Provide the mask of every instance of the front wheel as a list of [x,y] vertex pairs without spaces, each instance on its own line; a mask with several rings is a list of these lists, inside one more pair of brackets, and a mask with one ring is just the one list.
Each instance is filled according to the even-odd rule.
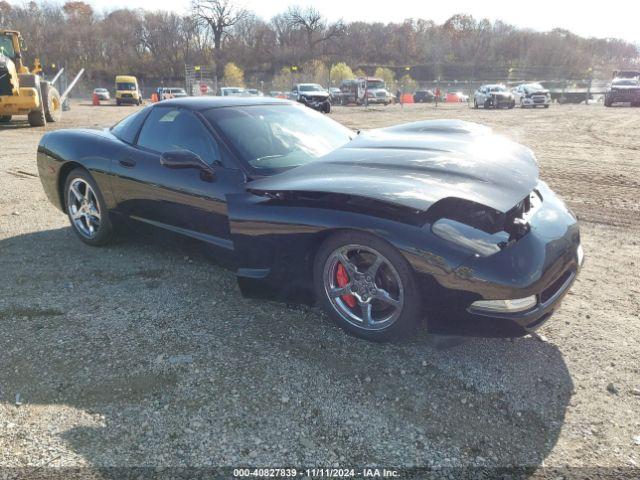
[[358,232],[344,232],[332,236],[324,242],[316,256],[314,267],[314,286],[318,300],[323,308],[336,324],[355,335],[369,340],[380,341],[387,340],[407,333],[413,328],[420,313],[420,302],[413,272],[406,261],[395,248],[375,236]]
[[66,180],[64,189],[66,210],[73,229],[80,239],[87,244],[94,246],[104,245],[112,239],[113,228],[105,202],[97,185],[87,170],[79,168],[71,171]]
[[45,116],[47,122],[55,123],[61,120],[62,112],[62,104],[60,95],[57,89],[48,83],[42,83],[42,98]]

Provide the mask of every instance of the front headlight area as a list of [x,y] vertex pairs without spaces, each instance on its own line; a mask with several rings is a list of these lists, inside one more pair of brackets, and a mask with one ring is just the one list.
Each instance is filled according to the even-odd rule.
[[431,232],[438,237],[466,250],[478,257],[487,257],[497,253],[518,240],[528,233],[530,217],[540,208],[542,201],[542,196],[537,190],[533,190],[530,194],[508,211],[504,213],[472,201],[449,197],[437,202],[429,210],[429,222],[431,226]]
[[507,243],[509,239],[509,233],[502,231],[491,234],[480,229],[448,218],[442,218],[433,223],[431,229],[434,234],[440,238],[472,252],[477,256],[486,257],[494,254],[500,251]]

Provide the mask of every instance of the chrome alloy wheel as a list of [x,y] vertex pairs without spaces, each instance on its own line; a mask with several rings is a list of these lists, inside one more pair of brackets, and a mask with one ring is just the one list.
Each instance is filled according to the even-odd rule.
[[67,198],[67,204],[68,212],[75,227],[81,234],[88,238],[94,237],[97,233],[99,229],[101,220],[101,213],[99,209],[97,197],[91,186],[83,179],[78,177],[72,180],[69,184],[69,188]]
[[404,289],[399,274],[388,259],[372,248],[361,245],[352,244],[340,247],[330,254],[325,263],[323,274],[324,290],[334,308],[343,319],[356,327],[367,330],[379,330],[387,328],[395,322],[402,312],[404,303]]

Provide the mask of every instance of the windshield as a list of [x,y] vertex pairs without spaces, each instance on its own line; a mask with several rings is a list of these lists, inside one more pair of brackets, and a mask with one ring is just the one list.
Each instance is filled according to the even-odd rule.
[[296,105],[258,105],[242,107],[228,107],[213,109],[204,112],[205,117],[227,138],[245,163],[256,173],[267,175],[302,165],[327,154],[350,141],[356,135],[351,130],[311,109]]
[[367,89],[384,89],[386,84],[382,81],[376,80],[368,80],[367,83]]
[[543,86],[539,84],[529,84],[525,85],[525,88],[530,91],[537,91],[544,90]]
[[635,80],[631,79],[619,79],[613,81],[612,84],[613,85],[631,86],[635,86],[639,85],[639,82]]
[[309,84],[305,85],[300,85],[299,87],[299,91],[323,91],[323,89],[320,85],[316,84]]
[[136,90],[136,86],[135,83],[125,82],[120,82],[116,84],[116,86],[117,90],[122,91],[131,91]]
[[505,92],[506,90],[507,89],[503,86],[492,86],[488,89],[492,92]]
[[12,41],[12,37],[7,35],[0,35],[0,53],[10,58],[14,58],[15,54]]

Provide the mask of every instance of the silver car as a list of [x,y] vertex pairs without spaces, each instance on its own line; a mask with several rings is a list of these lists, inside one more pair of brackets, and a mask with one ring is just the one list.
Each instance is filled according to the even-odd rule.
[[109,91],[105,88],[95,88],[93,92],[93,94],[97,96],[99,100],[104,101],[106,101],[110,100],[110,95]]
[[551,97],[550,92],[538,83],[530,83],[526,84],[521,84],[512,90],[516,104],[523,108],[542,106],[543,108],[548,108],[551,102]]

